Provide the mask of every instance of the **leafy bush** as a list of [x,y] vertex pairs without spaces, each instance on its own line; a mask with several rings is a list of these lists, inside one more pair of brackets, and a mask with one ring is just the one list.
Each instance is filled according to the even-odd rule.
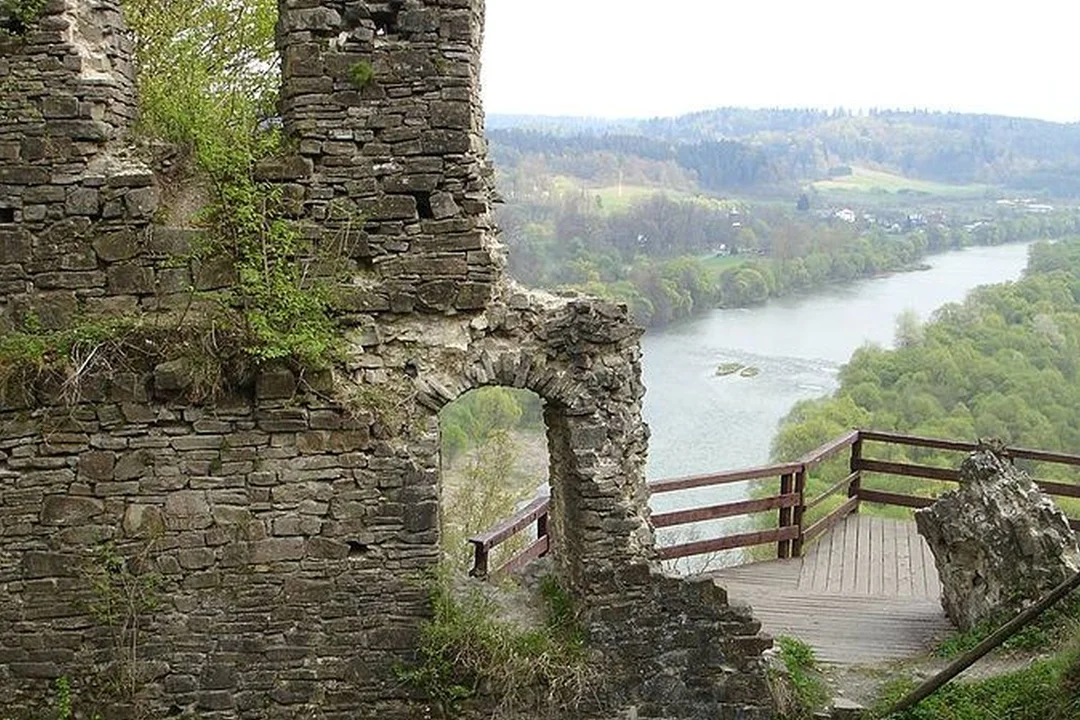
[[0,34],[22,35],[30,28],[40,15],[46,4],[46,0],[0,0]]
[[548,577],[541,582],[540,592],[548,606],[545,626],[537,629],[523,629],[499,619],[499,608],[493,600],[475,589],[456,598],[446,580],[439,580],[433,592],[433,618],[422,630],[417,665],[398,668],[398,677],[437,704],[442,717],[454,717],[462,712],[470,700],[481,699],[496,707],[495,717],[504,717],[513,712],[528,711],[533,718],[546,711],[562,718],[582,703],[587,690],[597,679],[598,675],[570,596],[553,580]]
[[282,152],[282,139],[274,118],[280,75],[274,34],[277,17],[277,0],[252,0],[240,4],[226,0],[184,0],[163,4],[154,0],[125,0],[125,12],[135,35],[142,134],[171,143],[179,148],[197,176],[210,187],[210,203],[201,216],[209,231],[201,255],[231,258],[236,271],[235,298],[224,301],[227,316],[239,304],[239,323],[247,334],[245,349],[255,360],[293,359],[306,366],[324,366],[338,348],[329,308],[331,295],[323,280],[317,278],[316,267],[330,265],[302,242],[296,225],[284,217],[280,188],[253,180],[252,171],[258,162]]
[[351,66],[349,71],[350,79],[356,88],[362,89],[368,86],[374,79],[374,69],[370,62],[364,61],[359,61]]
[[775,639],[783,669],[770,668],[770,681],[777,699],[780,713],[785,720],[799,720],[812,717],[816,711],[824,707],[830,699],[830,692],[818,672],[816,657],[813,648],[799,639],[789,636],[780,636]]

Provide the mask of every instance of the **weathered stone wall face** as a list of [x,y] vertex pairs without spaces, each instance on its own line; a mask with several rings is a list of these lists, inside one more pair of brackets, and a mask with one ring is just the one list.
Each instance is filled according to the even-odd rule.
[[175,281],[166,271],[158,278],[146,253],[156,249],[143,238],[157,204],[152,175],[143,164],[131,158],[124,141],[136,109],[130,46],[117,0],[48,0],[38,23],[22,36],[0,35],[0,330],[10,329],[32,317],[49,329],[65,327],[78,312],[129,313],[152,304],[154,296]]
[[[0,400],[0,684],[15,715],[39,710],[55,677],[72,677],[77,695],[134,670],[136,692],[101,698],[110,715],[192,713],[208,718],[414,718],[424,716],[424,702],[410,702],[393,669],[410,657],[428,605],[428,574],[438,563],[439,449],[437,410],[471,388],[492,384],[531,388],[545,400],[551,457],[553,555],[559,578],[579,597],[596,646],[608,659],[608,687],[583,717],[768,718],[760,651],[767,642],[746,610],[728,607],[722,590],[665,577],[658,570],[643,474],[648,432],[641,420],[640,334],[621,305],[523,292],[502,279],[477,89],[483,0],[407,0],[389,3],[282,0],[283,118],[296,153],[258,168],[262,178],[281,184],[299,225],[347,266],[339,317],[349,356],[332,372],[303,377],[269,366],[216,398],[191,398],[170,363],[150,352],[119,356],[78,377],[44,376]],[[66,327],[80,313],[111,315],[186,307],[189,285],[208,291],[228,282],[229,269],[178,265],[192,231],[153,227],[153,176],[130,156],[123,139],[135,105],[125,42],[115,1],[50,0],[40,26],[22,40],[4,40],[0,68],[0,109],[28,114],[0,120],[0,333],[34,315],[46,327]],[[129,567],[161,577],[156,607],[140,610],[134,656],[122,613],[110,622],[99,612],[104,593],[90,579],[102,570],[103,546],[131,559]],[[54,137],[63,149],[34,154]]]
[[[130,703],[158,715],[171,706],[211,717],[295,717],[305,708],[336,717],[411,717],[399,702],[390,668],[401,659],[426,611],[421,569],[431,564],[435,535],[432,486],[434,479],[414,472],[378,434],[371,414],[350,415],[312,396],[291,395],[295,387],[288,375],[272,374],[261,380],[259,398],[236,397],[209,407],[195,407],[144,391],[146,377],[123,377],[88,388],[91,401],[66,411],[0,412],[0,682],[12,708],[40,708],[52,694],[48,683],[63,674],[72,678],[84,708],[100,702],[113,718]],[[113,624],[87,609],[100,608],[110,595],[94,590],[89,579],[104,566],[94,549],[107,540],[127,556],[143,556],[162,582],[152,592],[160,605],[140,612],[137,648],[121,626],[136,619],[120,608]],[[89,688],[104,689],[135,666],[139,675],[138,693],[110,692],[88,697]]]

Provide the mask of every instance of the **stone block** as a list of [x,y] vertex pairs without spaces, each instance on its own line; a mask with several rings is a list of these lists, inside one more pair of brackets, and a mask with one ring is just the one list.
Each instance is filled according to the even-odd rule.
[[193,262],[195,288],[200,291],[215,290],[230,287],[237,281],[237,274],[230,258],[223,256],[216,256]]
[[284,158],[275,158],[261,162],[255,169],[255,179],[261,181],[297,181],[306,179],[312,174],[314,167],[313,162],[307,157],[297,155]]
[[33,253],[33,238],[24,228],[20,227],[0,228],[0,265],[28,262],[31,258]]
[[213,521],[205,492],[189,490],[170,493],[166,498],[164,508],[164,519],[167,527],[171,529],[182,530],[203,529],[210,526]]
[[297,537],[289,537],[287,538],[271,538],[251,543],[251,562],[255,564],[267,564],[285,561],[293,561],[302,559],[305,554],[305,542],[303,538]]
[[130,189],[124,196],[124,205],[128,216],[133,219],[150,218],[158,208],[158,197],[156,189],[151,187]]
[[158,364],[154,369],[154,387],[157,392],[174,393],[182,391],[189,387],[192,381],[192,374],[187,360],[179,359]]
[[360,209],[368,221],[405,220],[418,218],[416,198],[410,195],[386,195],[379,198],[362,202]]
[[440,192],[432,195],[430,199],[430,204],[433,216],[435,220],[443,220],[454,217],[460,214],[461,210],[450,193]]
[[98,515],[104,511],[104,502],[93,498],[49,495],[45,497],[41,512],[41,522],[48,525],[79,525]]
[[106,285],[106,274],[98,271],[85,271],[83,272],[47,272],[39,274],[34,278],[36,286],[40,289],[71,289],[76,290],[80,289],[101,288]]
[[43,117],[47,119],[68,118],[76,118],[78,115],[78,99],[70,95],[51,95],[44,98],[41,103],[41,113]]
[[161,509],[156,506],[141,504],[132,504],[126,508],[123,516],[122,525],[125,534],[131,537],[143,535],[154,536],[160,534],[165,528],[164,518]]
[[307,429],[307,413],[301,408],[285,408],[277,410],[264,410],[257,413],[257,424],[259,429],[265,432],[275,433],[292,432],[299,432]]
[[83,481],[99,481],[112,480],[116,462],[116,456],[114,452],[100,451],[91,451],[80,454],[78,461],[78,471],[79,479]]
[[111,293],[121,295],[145,295],[153,293],[155,284],[153,269],[130,262],[111,265],[107,270],[108,288]]
[[297,381],[294,373],[287,368],[281,367],[263,369],[256,378],[256,396],[262,399],[286,399],[291,398],[295,395],[297,388]]
[[215,563],[215,555],[213,551],[207,548],[191,548],[179,550],[175,555],[181,567],[186,570],[200,570],[209,567]]
[[23,578],[28,579],[50,577],[62,577],[75,575],[78,565],[68,556],[56,553],[29,551],[22,555],[21,564]]
[[194,229],[162,226],[154,226],[152,232],[149,237],[148,250],[155,254],[167,256],[185,256],[192,252],[202,234],[199,230]]
[[454,302],[458,295],[458,283],[451,280],[437,280],[420,285],[417,290],[417,298],[423,308],[442,311],[455,306]]
[[100,194],[98,190],[91,188],[77,188],[70,193],[67,198],[65,204],[65,212],[70,215],[97,216],[101,210],[101,203]]
[[139,253],[139,243],[137,234],[133,230],[127,229],[104,234],[94,239],[92,245],[98,257],[105,262],[113,262],[132,259]]
[[453,305],[460,310],[476,310],[484,308],[490,300],[493,290],[493,285],[486,283],[466,282],[459,285],[458,293]]

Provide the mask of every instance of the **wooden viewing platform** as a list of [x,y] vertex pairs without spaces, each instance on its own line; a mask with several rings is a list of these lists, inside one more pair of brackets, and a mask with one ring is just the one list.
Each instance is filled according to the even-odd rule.
[[858,664],[910,657],[921,653],[951,627],[939,603],[940,587],[933,557],[925,541],[916,532],[913,522],[853,514],[833,528],[801,558],[754,563],[706,573],[728,591],[730,601],[749,604],[768,634],[796,636],[816,649],[819,660],[829,663]]
[[[649,482],[653,494],[750,482],[756,485],[745,492],[749,499],[652,515],[655,528],[668,528],[727,518],[751,517],[757,530],[658,547],[659,558],[670,560],[768,544],[775,545],[776,560],[746,564],[707,572],[735,601],[749,604],[767,632],[796,636],[814,647],[822,661],[841,664],[866,663],[909,657],[925,651],[950,626],[939,604],[940,587],[933,557],[912,522],[857,513],[862,503],[915,508],[930,506],[944,484],[956,483],[960,475],[955,468],[866,458],[868,448],[905,447],[920,452],[970,453],[979,447],[972,443],[856,429],[794,462],[756,468]],[[473,576],[510,571],[547,552],[556,539],[548,535],[548,498],[539,498],[489,532],[470,538],[475,553]],[[1080,468],[1080,456],[1020,448],[1005,448],[1007,456],[1037,472],[1037,463]],[[911,478],[933,482],[916,495],[864,486],[864,478],[889,476]],[[488,568],[493,550],[522,532],[532,533],[525,547],[497,569]],[[1036,479],[1041,489],[1053,497],[1080,498],[1080,484]],[[807,497],[807,480],[820,475],[829,487],[815,497]],[[1080,531],[1080,519],[1069,518],[1073,528]],[[764,496],[778,479],[776,494]]]

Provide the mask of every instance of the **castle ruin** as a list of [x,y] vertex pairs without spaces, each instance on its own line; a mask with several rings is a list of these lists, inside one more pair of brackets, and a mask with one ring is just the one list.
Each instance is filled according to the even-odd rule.
[[[554,297],[516,287],[502,273],[478,91],[484,0],[281,0],[278,42],[282,61],[281,113],[291,152],[257,168],[260,180],[278,185],[312,244],[339,247],[335,319],[349,346],[347,362],[315,379],[274,364],[220,396],[193,399],[174,360],[146,351],[122,364],[93,365],[77,377],[6,377],[0,390],[0,682],[9,715],[31,717],[42,709],[57,678],[70,677],[77,691],[116,669],[116,648],[94,608],[94,592],[82,568],[96,547],[134,554],[153,537],[152,567],[161,580],[161,603],[140,617],[139,701],[150,716],[195,714],[203,718],[421,718],[424,704],[397,681],[393,668],[411,660],[421,625],[431,612],[426,582],[439,560],[439,409],[469,389],[489,385],[531,388],[544,400],[551,461],[554,572],[581,604],[593,646],[604,655],[611,686],[592,713],[597,717],[760,719],[771,717],[760,652],[770,644],[745,609],[730,607],[716,585],[666,577],[657,564],[644,477],[648,432],[641,418],[640,335],[623,306],[594,299]],[[44,330],[66,329],[84,318],[167,315],[232,282],[231,268],[189,253],[197,231],[161,223],[159,182],[131,140],[137,104],[131,44],[118,0],[49,0],[26,32],[0,36],[0,336],[32,315]],[[359,62],[371,66],[372,80],[360,88],[348,77]],[[346,407],[332,385],[347,385],[363,400]]]

